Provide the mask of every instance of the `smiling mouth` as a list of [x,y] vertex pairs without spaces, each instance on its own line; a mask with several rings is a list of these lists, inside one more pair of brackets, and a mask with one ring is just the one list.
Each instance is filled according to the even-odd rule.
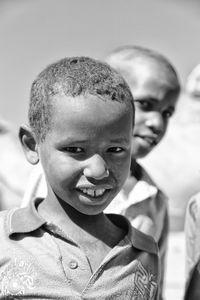
[[151,146],[156,146],[158,143],[158,138],[155,138],[147,136],[135,136],[140,138],[149,144]]
[[96,198],[103,196],[109,189],[99,188],[100,189],[86,188],[77,188],[78,191],[85,195]]
[[157,139],[152,138],[148,137],[144,137],[143,139],[148,142],[151,146],[156,146],[158,142]]

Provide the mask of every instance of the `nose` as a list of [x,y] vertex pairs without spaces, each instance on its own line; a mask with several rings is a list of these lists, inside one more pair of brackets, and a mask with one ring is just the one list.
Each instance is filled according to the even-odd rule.
[[98,154],[95,154],[95,155],[91,157],[88,159],[85,167],[83,173],[86,177],[90,177],[95,179],[99,179],[99,180],[109,176],[109,172],[106,167],[106,163],[104,159]]
[[158,112],[153,112],[148,118],[146,121],[146,125],[150,128],[151,128],[154,133],[157,134],[164,134],[166,129],[166,123],[162,115],[162,113]]

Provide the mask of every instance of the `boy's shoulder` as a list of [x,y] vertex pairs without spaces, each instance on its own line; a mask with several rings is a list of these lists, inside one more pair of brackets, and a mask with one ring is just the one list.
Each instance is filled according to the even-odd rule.
[[139,249],[152,254],[158,254],[158,246],[156,242],[152,236],[148,235],[137,229],[131,225],[132,227],[132,242],[134,247],[139,248]]
[[36,205],[43,199],[37,198],[28,205],[30,206],[22,207],[18,207],[7,210],[1,211],[0,214],[0,230],[1,242],[3,239],[9,239],[14,234],[25,234],[33,231],[41,227],[45,222],[46,221],[42,218],[41,218],[37,212]]
[[12,228],[11,230],[12,224],[11,219],[12,221],[12,216],[16,210],[16,208],[12,208],[12,209],[0,211],[0,235],[1,239],[0,246],[0,267],[1,265],[1,260],[6,254],[7,256],[7,249],[11,249],[12,245],[12,242],[10,238],[12,233]]
[[127,217],[121,215],[113,214],[108,214],[109,218],[113,223],[119,227],[124,228],[126,231],[126,237],[135,249],[157,255],[158,253],[158,247],[156,242],[153,237],[150,236],[137,229],[133,226],[131,224]]
[[[12,225],[18,223],[20,224],[21,221],[22,220],[17,218],[18,213],[17,213],[18,211],[22,213],[23,215],[23,208],[19,208],[18,207],[10,209],[1,211],[0,212],[0,231],[1,241],[2,243],[4,239],[9,239],[9,236],[12,235],[14,227],[16,227]],[[13,220],[18,222],[14,222],[13,224]]]

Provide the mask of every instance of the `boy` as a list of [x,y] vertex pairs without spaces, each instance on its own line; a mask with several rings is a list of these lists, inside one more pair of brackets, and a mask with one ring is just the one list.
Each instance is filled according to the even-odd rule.
[[166,132],[169,119],[174,113],[177,101],[180,91],[180,85],[177,73],[169,61],[158,52],[143,47],[133,46],[124,46],[115,50],[108,56],[107,61],[110,65],[122,74],[131,89],[134,98],[135,108],[135,127],[133,137],[133,142],[130,175],[125,184],[122,190],[107,209],[107,212],[114,212],[127,216],[134,226],[144,232],[153,236],[158,243],[160,252],[162,273],[161,280],[161,288],[163,284],[164,268],[164,263],[167,245],[168,223],[168,213],[166,196],[161,191],[152,180],[144,169],[135,160],[145,157],[161,141]]
[[106,64],[84,57],[62,59],[46,68],[37,78],[32,85],[29,112],[29,126],[21,126],[20,137],[28,161],[34,165],[41,161],[47,184],[47,195],[46,199],[36,198],[28,207],[2,212],[0,219],[0,272],[1,299],[9,298],[44,299],[157,299],[158,261],[156,244],[152,238],[132,228],[125,217],[114,215],[105,215],[103,212],[122,187],[130,169],[131,141],[134,118],[134,112],[132,95],[127,85],[120,75]]
[[[168,218],[167,201],[166,197],[155,184],[147,173],[135,160],[145,157],[162,139],[166,132],[168,124],[169,118],[173,115],[180,90],[180,84],[176,72],[170,62],[158,52],[143,47],[133,46],[125,46],[117,49],[112,52],[107,59],[107,62],[121,73],[129,85],[135,98],[135,107],[136,111],[135,120],[135,131],[133,137],[133,143],[130,175],[123,189],[112,202],[105,212],[113,212],[125,215],[131,221],[132,225],[145,233],[152,235],[158,243],[160,252],[162,273],[161,280],[161,288],[163,284],[164,270],[164,263],[167,245],[168,223]],[[45,182],[40,170],[36,169],[30,180],[29,188],[26,190],[23,205],[26,205],[34,195],[45,196],[46,192]]]

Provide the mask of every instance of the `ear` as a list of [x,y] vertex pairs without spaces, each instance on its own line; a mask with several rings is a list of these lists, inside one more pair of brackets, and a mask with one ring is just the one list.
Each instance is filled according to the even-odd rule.
[[34,134],[31,129],[28,125],[22,125],[19,130],[19,138],[23,148],[26,158],[30,163],[34,165],[38,163],[39,162],[38,145]]

